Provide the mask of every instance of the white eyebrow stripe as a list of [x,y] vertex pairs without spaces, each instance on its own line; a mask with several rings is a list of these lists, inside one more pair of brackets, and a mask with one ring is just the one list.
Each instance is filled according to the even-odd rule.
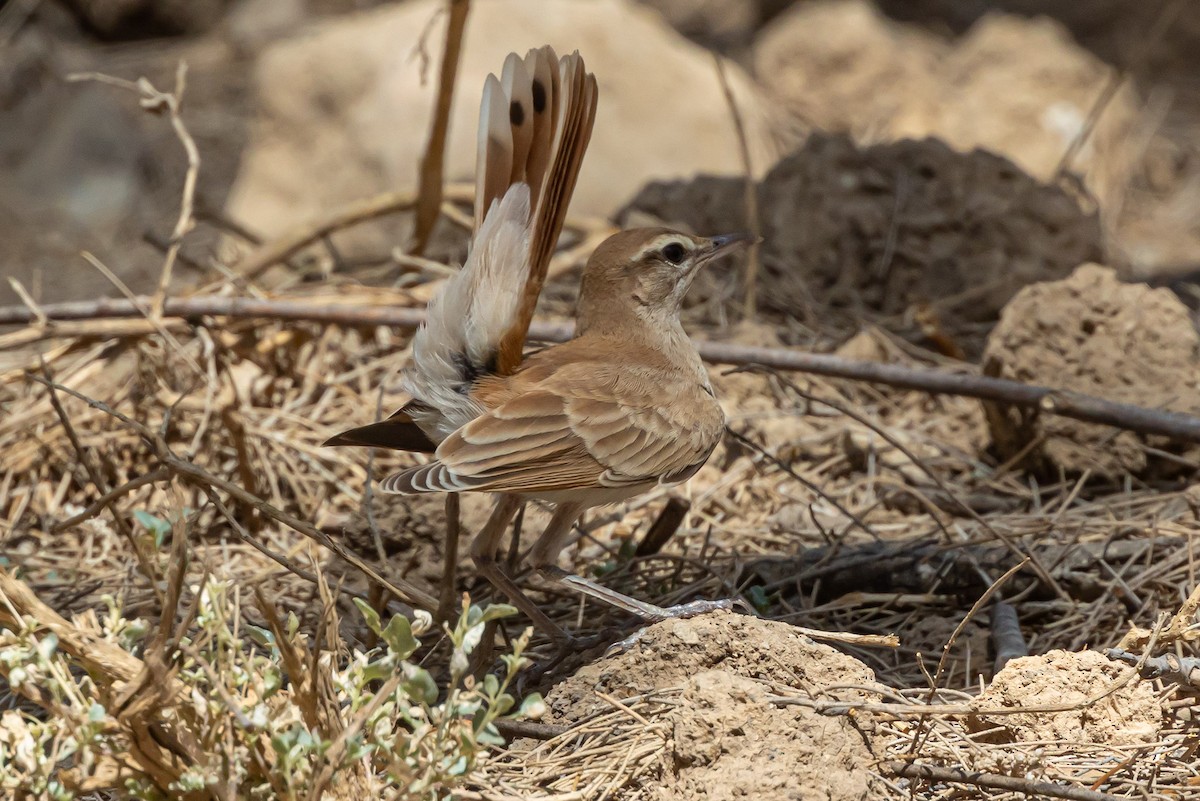
[[695,247],[695,242],[689,238],[682,235],[674,234],[667,234],[661,236],[635,254],[633,261],[640,260],[649,253],[660,250],[672,243],[676,243],[682,246],[690,253]]

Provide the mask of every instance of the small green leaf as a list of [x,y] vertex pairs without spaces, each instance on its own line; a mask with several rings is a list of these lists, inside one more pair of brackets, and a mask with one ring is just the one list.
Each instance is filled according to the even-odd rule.
[[264,694],[264,698],[269,697],[279,690],[283,685],[283,673],[277,668],[272,666],[264,670],[263,676]]
[[161,547],[165,539],[166,534],[171,530],[171,525],[168,521],[161,519],[142,510],[136,510],[134,513],[134,518],[153,535],[156,547]]
[[476,735],[477,742],[487,745],[498,746],[503,746],[506,742],[493,724],[489,723]]
[[393,652],[401,659],[407,659],[419,647],[419,643],[413,636],[409,620],[404,615],[394,615],[380,635]]
[[391,668],[386,664],[378,662],[373,662],[366,665],[363,670],[362,674],[364,682],[370,682],[389,678],[392,674]]
[[489,604],[484,610],[478,622],[487,622],[516,614],[518,610],[514,606],[507,604]]
[[419,703],[432,704],[436,702],[440,693],[436,682],[428,671],[418,666],[406,663],[403,667],[405,679],[400,686],[409,698]]
[[490,698],[495,697],[499,691],[499,681],[495,674],[489,673],[484,677],[483,684],[483,693]]
[[107,714],[104,706],[98,703],[93,703],[89,709],[88,714],[88,721],[92,723],[98,723],[104,721]]
[[760,613],[766,613],[771,605],[766,591],[759,585],[755,585],[750,587],[748,591],[749,601],[756,611]]
[[272,632],[261,627],[246,623],[243,626],[250,640],[259,645],[265,648],[272,648],[274,645],[274,636]]
[[371,631],[381,638],[383,635],[382,627],[379,614],[368,604],[360,598],[355,597],[353,600]]
[[504,693],[496,697],[494,703],[494,710],[497,715],[504,715],[512,708],[515,702],[513,697],[509,693]]

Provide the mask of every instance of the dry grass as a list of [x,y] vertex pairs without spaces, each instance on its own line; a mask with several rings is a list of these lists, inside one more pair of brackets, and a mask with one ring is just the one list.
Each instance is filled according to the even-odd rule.
[[[180,736],[244,731],[241,708],[266,690],[252,682],[223,686],[223,680],[255,667],[253,647],[212,646],[251,626],[274,632],[270,608],[314,663],[345,672],[381,638],[363,619],[358,604],[405,616],[437,593],[446,524],[440,500],[382,499],[371,494],[372,479],[415,458],[320,448],[330,434],[393,410],[395,372],[406,358],[407,338],[386,329],[247,321],[151,321],[36,324],[0,339],[0,564],[8,584],[7,643],[36,659],[50,622],[81,644],[54,666],[56,681],[76,694],[68,705],[12,678],[13,664],[0,664],[10,683],[2,702],[30,712],[20,720],[60,722],[64,734],[88,725],[87,692],[122,694],[141,659],[154,655],[158,680],[186,669],[200,697]],[[1194,688],[1156,679],[1165,710],[1157,741],[1134,749],[1055,741],[1015,747],[980,741],[946,705],[961,707],[991,673],[988,620],[976,603],[990,590],[1017,609],[1030,652],[1118,645],[1136,652],[1196,655],[1196,610],[1163,629],[1152,624],[1177,612],[1197,584],[1193,546],[1200,496],[1181,482],[1102,484],[1085,475],[1034,478],[986,456],[986,425],[977,402],[822,379],[713,371],[734,432],[691,483],[596,512],[579,527],[569,558],[625,592],[662,604],[738,594],[765,615],[812,628],[900,637],[899,649],[842,646],[876,670],[889,710],[822,707],[824,714],[873,715],[877,768],[894,793],[934,799],[949,794],[947,782],[912,782],[885,774],[894,759],[1046,780],[1120,797],[1199,797]],[[650,697],[628,698],[536,747],[519,744],[482,754],[466,797],[559,799],[648,796],[668,730],[661,717],[679,695],[667,689]],[[401,256],[387,264],[313,285],[275,276],[269,291],[312,300],[420,306],[448,267]],[[569,595],[537,593],[552,616],[584,635],[634,624]],[[689,310],[689,323],[709,336],[769,345],[773,329],[725,326],[729,303]],[[658,553],[632,557],[668,493],[690,504],[672,541]],[[415,656],[440,687],[456,686],[463,667],[450,640],[431,641]],[[857,342],[894,361],[937,364],[940,358],[873,332]],[[68,672],[98,649],[126,672],[76,680]],[[593,225],[551,273],[563,277],[604,231]],[[324,705],[325,720],[353,709],[353,700],[325,695],[294,707]],[[241,275],[203,287],[205,293],[260,293]],[[383,705],[396,687],[363,682],[357,701]],[[373,793],[387,767],[359,766],[355,788]],[[121,639],[136,619],[157,636],[154,649]],[[545,312],[564,318],[570,291],[550,286]],[[818,705],[823,688],[779,688],[780,695]],[[546,685],[594,654],[581,654],[535,679]],[[336,253],[286,253],[331,272]],[[456,586],[486,600],[490,591],[463,569]],[[176,752],[202,766],[214,750],[184,744]],[[296,690],[320,695],[294,663],[286,671]],[[206,631],[194,611],[222,609],[222,625]],[[88,790],[122,787],[110,774],[98,774]],[[528,653],[545,659],[550,644],[535,634]],[[60,752],[62,770],[92,768]],[[332,742],[356,717],[321,732]],[[959,788],[957,797],[995,797],[993,792]],[[511,643],[524,627],[520,621],[501,630]],[[13,602],[26,589],[44,606]],[[797,329],[795,320],[771,320],[773,327]],[[248,603],[249,588],[270,604]],[[269,783],[272,766],[255,766]]]
[[[664,603],[741,593],[765,615],[824,630],[900,635],[898,650],[845,646],[898,692],[896,703],[926,703],[940,661],[937,701],[961,700],[991,674],[985,614],[963,621],[968,609],[1007,568],[1031,559],[999,592],[1017,608],[1032,652],[1116,645],[1130,628],[1175,612],[1196,583],[1191,541],[1198,503],[1192,492],[1177,486],[1104,486],[1078,476],[1040,482],[985,459],[983,418],[975,401],[875,389],[836,381],[713,372],[741,441],[732,437],[682,493],[691,506],[670,544],[658,554],[632,559],[633,546],[653,522],[667,490],[594,514],[580,530],[571,558],[633,595]],[[389,387],[407,342],[384,329],[351,330],[310,325],[199,320],[175,329],[176,349],[151,328],[118,338],[102,327],[6,353],[10,365],[0,377],[0,445],[6,457],[0,480],[0,523],[5,569],[20,577],[49,607],[65,617],[90,614],[105,596],[121,599],[122,615],[160,625],[166,564],[158,552],[169,536],[152,521],[186,518],[191,587],[205,574],[232,587],[259,588],[311,638],[326,625],[319,574],[333,587],[327,603],[342,622],[338,632],[352,648],[375,643],[350,601],[356,596],[401,613],[410,609],[321,545],[219,488],[232,483],[288,516],[311,522],[390,580],[405,580],[436,596],[443,522],[441,504],[366,497],[367,480],[411,458],[319,448],[325,436],[393,408]],[[925,727],[917,759],[978,770],[1027,773],[1082,786],[1102,779],[1107,793],[1128,794],[1153,770],[1156,787],[1186,789],[1199,768],[1188,746],[1192,698],[1162,686],[1169,703],[1158,745],[1124,753],[1066,742],[1031,745],[1027,763],[1010,748],[976,743],[953,715],[881,723],[879,733],[893,739],[878,757],[900,755],[915,726]],[[626,702],[637,710],[573,729],[535,750],[503,751],[485,759],[476,784],[487,797],[554,795],[592,797],[603,788],[636,787],[664,736],[653,699]],[[566,595],[541,596],[554,617],[586,634],[631,623]],[[313,288],[312,297],[414,303],[414,294],[344,286]],[[145,432],[160,432],[170,451],[224,485],[167,470]],[[436,645],[425,659],[443,684],[450,654]],[[1194,618],[1169,646],[1193,654]],[[104,405],[47,389],[45,376]],[[759,343],[762,329],[745,328],[724,335]],[[239,605],[248,624],[266,626],[255,607]],[[462,570],[459,587],[487,593]],[[535,636],[531,653],[546,655],[547,643]],[[864,559],[895,568],[864,571]],[[100,487],[112,497],[106,508],[97,504]],[[1052,581],[1039,581],[1033,561]]]

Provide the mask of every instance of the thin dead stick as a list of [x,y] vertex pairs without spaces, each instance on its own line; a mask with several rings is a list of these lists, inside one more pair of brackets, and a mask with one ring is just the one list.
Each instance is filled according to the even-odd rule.
[[[846,405],[809,392],[774,371],[767,370],[765,374],[772,375],[790,390],[808,401],[823,404],[869,428],[898,450],[929,478],[965,513],[1012,551],[1014,555],[1029,562],[1042,581],[1064,600],[1069,600],[1069,596],[1037,558],[1027,553],[1010,537],[996,529],[980,514],[957,496],[943,480],[909,449],[881,426],[875,424]],[[756,369],[750,366],[749,371]]]
[[[79,438],[70,418],[58,397],[57,389],[60,385],[56,383],[48,365],[39,357],[42,375],[40,379],[49,388],[49,400],[79,460],[92,483],[103,496],[109,494],[107,485],[99,466],[92,460],[93,451],[85,448]],[[143,576],[151,582],[155,593],[161,599],[161,591],[158,584],[159,575],[146,554],[140,546],[134,533],[130,526],[110,499],[103,505],[109,512],[117,529],[127,541],[133,552]]]
[[[959,395],[1035,409],[1045,413],[1128,430],[1200,442],[1200,417],[1110,401],[1081,393],[974,374],[847,359],[790,349],[750,346],[719,342],[698,342],[701,357],[712,364],[757,365],[938,394]],[[197,296],[166,299],[164,317],[210,316],[320,322],[351,326],[388,326],[412,331],[424,321],[423,309],[281,300]],[[148,301],[139,297],[135,302],[119,299],[43,304],[40,309],[50,321],[137,317],[143,315],[138,306]],[[530,330],[531,341],[562,342],[573,337],[573,324],[535,321]],[[33,323],[35,315],[23,305],[0,307],[0,325]]]
[[822,701],[807,697],[789,696],[767,696],[764,701],[781,706],[803,706],[824,715],[847,715],[853,713],[867,713],[885,716],[900,720],[933,717],[997,717],[1027,714],[1051,714],[1084,710],[1098,703],[1137,676],[1137,670],[1130,669],[1124,679],[1117,679],[1104,691],[1081,701],[1070,703],[987,708],[964,704],[935,704],[856,701]]
[[[215,491],[203,488],[203,492],[231,526],[239,539],[279,565],[285,570],[310,583],[317,584],[318,580],[316,575],[300,567],[283,555],[275,553],[250,534],[221,500]],[[348,597],[368,600],[368,595],[339,585],[338,591]]]
[[456,82],[464,30],[470,6],[469,0],[448,0],[449,12],[438,89],[429,140],[420,165],[420,176],[413,239],[410,250],[415,255],[422,255],[437,220],[442,201],[445,144],[448,133],[454,87]]
[[[120,277],[92,253],[84,250],[80,255],[121,292],[130,303],[137,307],[142,317],[151,325],[189,366],[201,376],[205,376],[205,372],[198,364],[184,349],[182,345],[166,327],[161,310],[157,314],[147,307],[147,302],[153,304],[155,300],[136,296]],[[44,331],[46,326],[42,325]]]
[[45,326],[48,322],[45,314],[41,311],[40,307],[17,278],[9,276],[8,281],[11,287],[21,300],[34,316],[37,326]]
[[1061,178],[1070,170],[1077,155],[1090,137],[1101,117],[1126,79],[1125,72],[1113,66],[1105,84],[1090,108],[1084,124],[1068,145],[1055,169],[1055,178]]
[[1125,69],[1112,66],[1107,80],[1090,108],[1083,125],[1068,145],[1055,169],[1055,178],[1060,179],[1071,169],[1075,158],[1094,133],[1100,119],[1129,75],[1137,75],[1143,70],[1148,54],[1155,50],[1185,4],[1182,0],[1176,0],[1163,6],[1157,18],[1141,40],[1141,44]]
[[881,635],[867,634],[856,634],[848,632],[832,632],[800,626],[791,626],[792,630],[815,640],[839,643],[864,647],[878,647],[894,649],[900,647],[900,641],[898,636],[894,634]]
[[[1023,561],[1011,568],[991,584],[960,621],[944,645],[934,675],[929,678],[930,687],[925,703],[931,705],[940,684],[950,652],[959,637],[969,623],[1010,578],[1030,562],[1030,557],[1026,557]],[[909,754],[915,756],[920,753],[931,732],[925,725],[926,719],[922,717],[913,731],[910,742]]]
[[959,768],[951,768],[893,761],[880,764],[881,771],[897,777],[935,782],[951,782],[995,790],[1020,793],[1034,797],[1048,797],[1064,799],[1068,801],[1120,801],[1118,796],[1078,787],[999,774],[970,771]]
[[715,52],[713,56],[719,82],[733,121],[738,142],[739,154],[745,176],[744,187],[744,200],[746,219],[754,238],[748,250],[743,281],[743,318],[753,319],[756,313],[757,303],[756,296],[760,257],[761,235],[761,222],[758,207],[757,189],[744,122],[727,76],[723,58]]
[[[267,244],[251,254],[233,268],[235,273],[247,280],[255,279],[272,266],[286,260],[302,249],[321,240],[338,230],[384,216],[413,209],[418,202],[419,194],[410,191],[385,193],[353,203],[318,221],[300,226]],[[443,197],[460,202],[471,202],[474,198],[474,188],[465,186],[448,186],[443,189]]]
[[438,609],[435,618],[438,622],[452,620],[457,599],[455,581],[457,575],[459,544],[461,536],[460,500],[457,493],[446,493],[445,505],[446,533],[443,572],[440,588]]
[[[881,541],[880,537],[857,515],[827,493],[815,483],[803,477],[788,465],[761,445],[749,438],[726,426],[726,433],[742,444],[753,450],[803,486],[823,499],[845,516],[856,526],[877,542]],[[834,544],[827,540],[828,544]]]
[[53,533],[59,533],[94,517],[110,505],[112,501],[142,486],[167,479],[171,472],[164,467],[158,467],[151,471],[128,481],[123,484],[104,493],[83,511],[67,519],[53,525],[50,530]]
[[180,60],[176,70],[174,91],[169,93],[158,90],[144,76],[133,83],[97,73],[84,73],[68,75],[67,81],[83,81],[92,80],[132,90],[140,95],[140,107],[151,113],[168,115],[173,129],[185,152],[187,164],[179,214],[166,252],[158,286],[151,308],[155,319],[161,319],[164,304],[183,238],[195,225],[194,211],[196,187],[200,165],[199,150],[182,120],[180,109],[186,85],[187,63]]
[[1026,557],[1023,561],[1015,565],[993,582],[974,604],[958,624],[944,646],[934,676],[934,686],[930,688],[928,700],[932,700],[944,671],[946,662],[953,645],[969,623],[978,613],[1010,579],[1030,562],[1031,557]]
[[433,611],[437,606],[438,600],[406,580],[398,577],[390,582],[358,556],[349,551],[315,526],[276,507],[239,486],[212,474],[201,467],[178,457],[168,448],[164,440],[141,424],[104,403],[42,376],[26,373],[28,378],[47,387],[52,391],[64,392],[96,409],[121,421],[146,442],[160,462],[174,474],[204,490],[220,490],[241,503],[313,540],[362,572],[369,578],[403,601],[415,607]]

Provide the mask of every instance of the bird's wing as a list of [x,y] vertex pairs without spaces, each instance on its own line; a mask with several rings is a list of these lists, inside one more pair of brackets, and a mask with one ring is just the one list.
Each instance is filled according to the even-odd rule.
[[469,490],[534,494],[560,490],[630,486],[655,481],[671,483],[689,478],[706,460],[723,432],[723,414],[701,386],[631,368],[610,368],[607,373],[593,369],[553,378],[509,400],[464,426],[442,442],[432,463],[392,475],[381,484],[386,491],[404,493]]

